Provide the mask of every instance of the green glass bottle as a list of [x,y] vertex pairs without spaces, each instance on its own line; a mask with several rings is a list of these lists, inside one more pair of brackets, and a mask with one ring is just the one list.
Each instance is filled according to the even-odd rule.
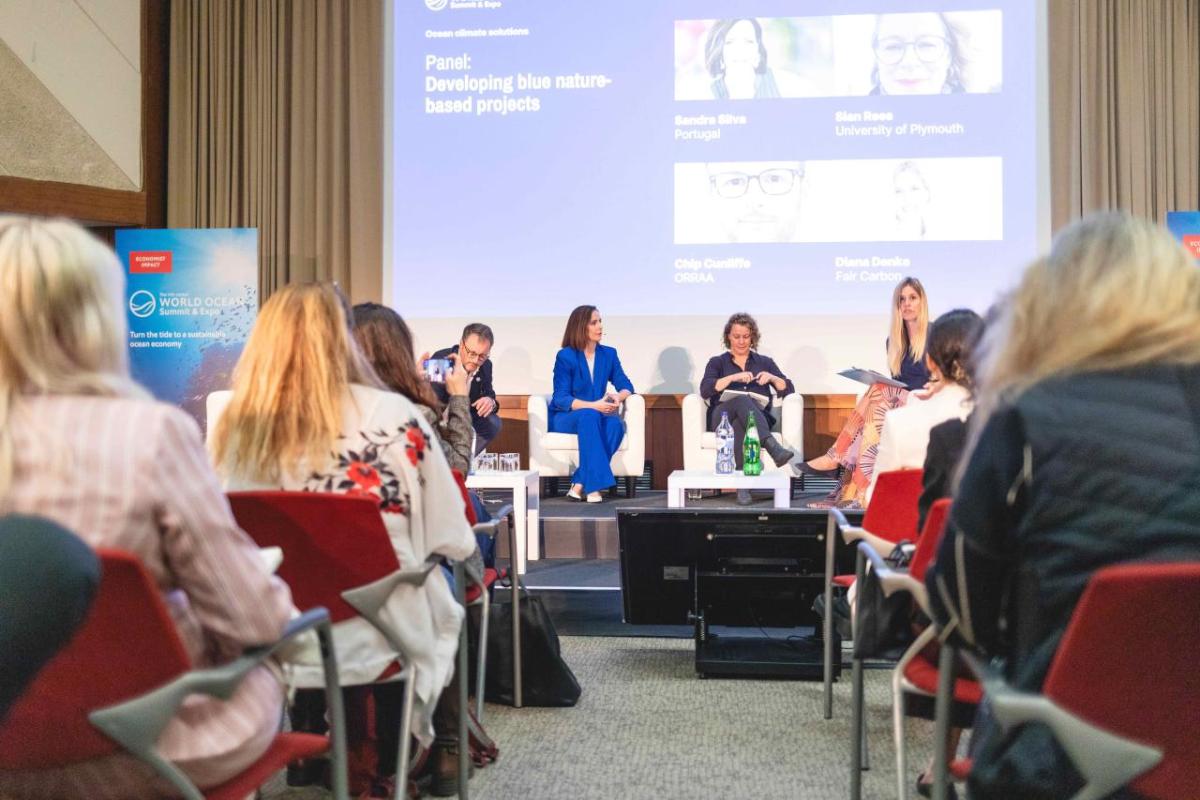
[[748,421],[743,443],[743,474],[747,476],[756,476],[762,474],[762,463],[760,453],[760,441],[754,415],[750,415]]

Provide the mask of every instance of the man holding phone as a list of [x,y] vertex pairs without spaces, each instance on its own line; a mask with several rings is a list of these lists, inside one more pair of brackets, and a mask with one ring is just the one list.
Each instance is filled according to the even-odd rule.
[[[469,380],[468,398],[470,403],[472,424],[476,434],[475,453],[481,452],[500,431],[502,423],[497,413],[498,404],[493,386],[490,353],[494,343],[494,337],[490,327],[482,323],[472,323],[464,327],[460,344],[434,352],[432,359],[448,359],[452,354],[456,356],[455,370],[464,370]],[[449,399],[444,383],[434,383],[432,388],[444,404]]]

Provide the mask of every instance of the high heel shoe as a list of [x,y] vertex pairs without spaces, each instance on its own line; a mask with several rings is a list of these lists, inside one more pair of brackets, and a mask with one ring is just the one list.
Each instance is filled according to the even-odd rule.
[[808,475],[820,477],[833,477],[837,475],[839,467],[835,466],[834,468],[826,470],[818,469],[812,466],[807,461],[794,462],[791,466],[794,476],[799,477],[803,475]]

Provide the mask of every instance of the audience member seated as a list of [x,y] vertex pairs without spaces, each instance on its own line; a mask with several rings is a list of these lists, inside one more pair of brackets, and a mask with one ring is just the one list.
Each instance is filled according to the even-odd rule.
[[840,466],[842,470],[839,486],[826,498],[808,503],[811,508],[858,508],[875,471],[875,460],[885,413],[906,403],[910,392],[926,388],[929,378],[926,362],[926,343],[929,316],[927,295],[920,281],[913,277],[905,277],[894,291],[889,335],[886,341],[887,361],[892,378],[904,384],[905,389],[878,382],[871,385],[858,402],[832,447],[823,455],[805,462],[793,463],[792,468],[795,474],[833,475]]
[[[739,312],[732,315],[726,323],[722,336],[726,352],[709,359],[700,386],[700,395],[708,403],[707,430],[715,431],[723,412],[727,412],[734,428],[737,446],[734,451],[735,465],[741,470],[743,455],[740,446],[749,416],[754,416],[762,445],[779,467],[795,457],[793,451],[781,444],[770,432],[775,422],[771,404],[772,397],[784,397],[795,392],[793,384],[771,358],[760,354],[756,350],[761,338],[757,322],[747,313]],[[726,390],[739,394],[726,402],[720,398]],[[754,401],[750,394],[762,397],[766,404]]]
[[[926,363],[930,376],[929,387],[925,392],[913,392],[907,404],[888,412],[885,418],[872,477],[865,497],[868,503],[879,474],[893,470],[924,467],[932,455],[930,434],[948,420],[961,426],[973,407],[973,350],[984,326],[981,318],[974,311],[959,309],[942,315],[930,325],[927,343]],[[917,781],[917,794],[928,797],[932,794],[932,759]],[[950,730],[948,744],[951,754],[956,751],[962,730],[956,727]],[[935,476],[943,476],[955,468],[953,464],[934,464]],[[942,493],[929,500],[919,517],[918,530],[923,530],[925,511]],[[923,498],[930,490],[931,475],[923,475]]]
[[[602,502],[601,490],[616,484],[610,463],[625,434],[624,423],[618,415],[622,403],[633,391],[633,386],[623,370],[616,349],[599,344],[604,332],[600,312],[594,306],[584,305],[573,309],[565,328],[561,348],[557,353],[553,371],[553,394],[549,411],[549,431],[577,434],[580,464],[572,476],[572,485],[567,495],[569,499],[594,503]],[[616,392],[608,390],[610,381]]]
[[[0,217],[0,423],[0,492],[6,512],[43,515],[75,533],[90,546],[121,549],[139,557],[159,585],[195,667],[225,662],[249,647],[276,641],[293,611],[289,589],[266,572],[256,547],[236,524],[207,459],[196,423],[177,408],[155,402],[129,377],[122,268],[113,252],[72,222]],[[274,665],[257,668],[228,700],[193,697],[169,724],[158,742],[158,750],[202,788],[218,785],[257,760],[277,734],[285,693]],[[40,772],[0,774],[0,795],[15,797],[104,798],[155,796],[160,791],[149,770],[130,756],[119,755]],[[46,636],[56,635],[48,615]]]
[[[502,426],[502,421],[498,414],[498,401],[493,387],[492,364],[489,358],[495,340],[491,328],[483,323],[471,323],[464,328],[460,343],[433,353],[432,358],[455,359],[455,368],[465,371],[465,380],[470,384],[468,397],[471,423],[476,436],[474,454],[481,453],[498,434]],[[446,404],[454,394],[448,381],[446,385],[434,384],[433,389],[442,403]]]
[[[385,386],[409,399],[422,413],[437,435],[450,467],[465,476],[469,474],[473,457],[470,406],[468,399],[469,373],[457,365],[445,376],[443,388],[448,397],[444,409],[428,379],[418,371],[414,356],[411,331],[400,315],[388,307],[373,303],[362,303],[353,308],[355,340]],[[493,539],[480,535],[477,539],[487,566],[494,566]],[[492,517],[473,490],[468,495],[478,521],[487,521]],[[458,355],[450,352],[449,359],[456,362]]]
[[[1048,256],[1033,263],[982,340],[977,404],[969,449],[944,540],[927,581],[936,621],[985,655],[1003,658],[1007,679],[1018,689],[1039,691],[1067,625],[1090,576],[1103,567],[1130,561],[1195,561],[1200,559],[1200,275],[1192,256],[1163,229],[1118,212],[1087,217],[1059,233]],[[1077,778],[1068,758],[1044,726],[1026,724],[1005,737],[981,720],[969,789],[972,798],[1046,798],[1071,796]],[[1153,654],[1147,654],[1147,669],[1153,691]]]
[[[212,436],[213,458],[228,490],[275,489],[348,493],[377,501],[402,568],[417,569],[433,555],[465,560],[475,549],[475,539],[463,513],[462,497],[440,447],[430,446],[435,436],[419,409],[404,396],[386,390],[354,341],[348,304],[332,284],[289,285],[275,292],[262,308],[234,372],[232,396]],[[417,712],[413,731],[426,745],[436,734],[454,736],[456,708],[434,707],[451,678],[463,615],[441,570],[433,570],[422,587],[400,587],[384,611],[402,634],[406,653],[418,667],[416,683]],[[365,684],[380,676],[396,657],[381,635],[363,619],[354,619],[334,625],[340,673],[345,684]],[[381,779],[363,759],[371,759],[360,741],[350,741],[352,789],[360,792]],[[347,691],[347,723],[350,734],[364,735],[367,691]],[[319,658],[298,656],[302,668],[318,669]]]
[[[722,412],[726,412],[734,431],[734,457],[736,469],[742,469],[744,456],[742,444],[749,418],[753,416],[763,450],[771,457],[777,466],[782,466],[794,457],[794,452],[779,441],[770,431],[775,422],[771,407],[772,395],[782,398],[794,392],[794,386],[772,359],[756,352],[761,337],[757,323],[748,313],[739,312],[732,315],[725,325],[722,337],[726,352],[709,359],[700,386],[700,395],[708,405],[707,430],[715,431],[720,422]],[[740,490],[737,496],[742,504],[749,502],[749,490]],[[721,398],[726,391],[737,394],[726,401]],[[764,398],[762,403],[755,401],[754,396]]]
[[934,503],[939,499],[952,497],[954,478],[965,447],[968,427],[971,419],[970,414],[966,419],[952,418],[931,428],[923,470],[922,490],[918,503],[918,530],[923,530],[927,515]]
[[880,472],[923,467],[932,427],[949,419],[965,420],[973,406],[969,366],[972,350],[983,326],[981,318],[973,310],[957,309],[942,315],[930,327],[927,343],[926,362],[930,375],[929,388],[922,392],[913,392],[907,404],[886,413],[872,476],[865,495],[868,503]]

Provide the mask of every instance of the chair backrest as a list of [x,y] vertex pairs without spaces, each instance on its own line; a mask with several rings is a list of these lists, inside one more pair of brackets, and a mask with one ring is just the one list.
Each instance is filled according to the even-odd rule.
[[156,585],[137,557],[122,551],[98,549],[102,572],[96,598],[83,623],[69,643],[46,665],[15,704],[0,729],[0,770],[46,769],[112,754],[121,748],[91,725],[88,719],[89,712],[138,696],[171,680],[190,668],[190,661]]
[[332,493],[272,491],[230,492],[228,496],[236,521],[260,547],[280,547],[284,555],[278,574],[290,587],[294,602],[299,608],[326,607],[334,623],[357,617],[359,613],[342,598],[341,592],[378,580],[401,568],[376,501],[371,498]]
[[863,518],[862,527],[870,533],[893,542],[898,542],[905,539],[915,540],[917,536],[918,502],[922,487],[923,469],[903,469],[880,474]]
[[926,571],[933,561],[943,536],[948,517],[949,510],[952,502],[950,498],[943,498],[934,502],[927,514],[924,526],[917,540],[916,548],[909,566],[909,575],[920,581],[924,581]]
[[1197,644],[1196,618],[1200,605],[1200,561],[1174,564],[1140,563],[1115,566],[1095,572],[1077,606],[1044,683],[1043,694],[1071,712],[1113,733],[1164,750],[1164,760],[1129,785],[1140,795],[1150,798],[1177,798],[1196,795],[1196,769],[1200,764],[1200,737],[1195,726],[1200,714],[1200,648]]
[[474,506],[471,501],[464,477],[458,469],[452,469],[452,474],[460,491],[465,507],[465,513],[468,523],[473,526],[478,522],[477,515]]

